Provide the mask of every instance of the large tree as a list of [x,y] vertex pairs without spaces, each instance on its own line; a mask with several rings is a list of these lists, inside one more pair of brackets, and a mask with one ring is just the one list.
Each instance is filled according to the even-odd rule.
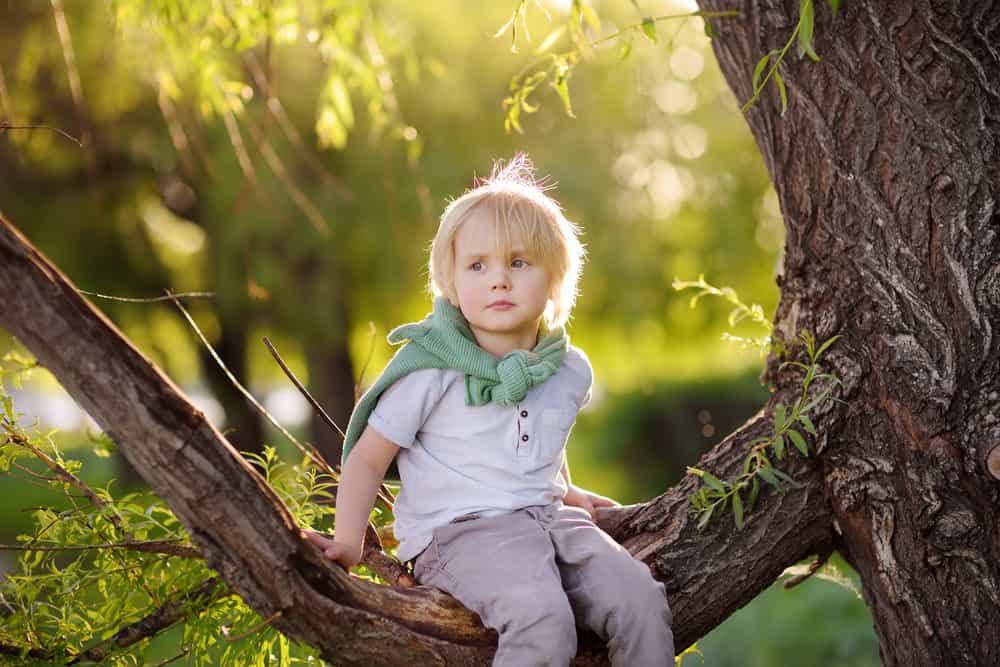
[[[812,415],[819,433],[811,457],[789,456],[786,470],[799,483],[782,494],[763,492],[741,531],[717,520],[699,532],[687,499],[701,483],[693,475],[648,503],[601,512],[599,523],[667,584],[679,648],[702,636],[768,586],[785,567],[810,555],[839,551],[858,571],[874,617],[883,661],[891,665],[993,665],[1000,662],[1000,536],[992,510],[998,498],[1000,421],[1000,215],[995,207],[1000,188],[1000,5],[994,2],[896,3],[847,0],[833,22],[825,4],[817,9],[819,63],[786,58],[781,66],[789,104],[782,117],[779,92],[769,88],[746,117],[774,181],[788,230],[775,330],[791,341],[796,331],[809,330],[821,340],[840,335],[824,360],[840,379],[835,400]],[[6,220],[0,227],[0,324],[25,344],[119,445],[127,458],[179,516],[208,562],[245,601],[287,635],[317,646],[334,664],[486,664],[496,638],[455,601],[430,589],[381,586],[345,574],[300,540],[289,514],[264,482],[161,372],[150,363]],[[743,18],[715,22],[717,58],[738,99],[748,99],[757,58],[784,43],[798,24],[799,0],[734,3],[706,0],[703,10],[739,9]],[[741,471],[749,442],[772,431],[777,404],[792,404],[803,383],[801,373],[771,357],[766,372],[775,394],[761,412],[703,457],[697,467],[730,478]],[[600,664],[607,659],[592,637],[581,644],[580,664]]]

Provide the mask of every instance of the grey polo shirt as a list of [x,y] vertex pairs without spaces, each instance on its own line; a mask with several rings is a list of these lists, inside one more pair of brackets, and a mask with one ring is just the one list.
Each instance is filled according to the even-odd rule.
[[560,473],[566,442],[579,410],[590,401],[593,370],[583,351],[570,345],[558,371],[541,384],[530,389],[521,403],[507,407],[492,403],[475,407],[465,405],[465,381],[463,373],[454,369],[424,369],[410,373],[394,383],[380,397],[367,423],[401,448],[396,458],[402,487],[395,503],[395,534],[400,543],[397,556],[402,562],[415,557],[430,543],[433,529],[465,514],[496,515],[529,506],[549,504],[565,496],[566,486]]

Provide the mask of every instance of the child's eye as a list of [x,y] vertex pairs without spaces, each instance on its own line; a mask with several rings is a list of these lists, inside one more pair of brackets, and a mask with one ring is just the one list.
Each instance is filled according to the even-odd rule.
[[527,262],[521,258],[515,258],[511,263],[512,268],[522,268],[527,266]]
[[477,262],[472,263],[469,268],[474,271],[481,271],[483,267],[483,263],[479,261],[475,261]]

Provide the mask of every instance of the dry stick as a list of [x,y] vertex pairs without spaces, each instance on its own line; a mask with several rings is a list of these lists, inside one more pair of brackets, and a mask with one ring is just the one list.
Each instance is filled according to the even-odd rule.
[[344,431],[337,425],[305,387],[284,361],[267,336],[261,338],[267,348],[286,375],[295,386],[304,396],[310,404],[319,414],[324,421],[332,428],[337,431],[342,438],[346,437]]
[[5,120],[0,122],[0,134],[7,130],[20,130],[43,129],[54,132],[62,136],[75,143],[83,149],[84,143],[66,132],[58,128],[46,125],[13,125],[9,122]]
[[[318,402],[310,393],[284,361],[272,343],[267,337],[263,337],[263,342],[286,375],[328,425],[339,433],[342,438],[346,437],[343,431],[329,416]],[[379,496],[391,510],[395,499],[393,495],[383,483],[379,489]],[[313,450],[321,461],[325,471],[332,476],[339,482],[339,475],[329,465],[318,451],[313,446]]]
[[[232,383],[261,413],[267,419],[298,448],[300,452],[308,458],[319,468],[330,472],[334,477],[335,481],[339,482],[339,475],[322,458],[317,451],[315,456],[276,420],[230,372],[187,311],[175,298],[174,303],[184,316],[210,354]],[[377,541],[377,533],[369,521],[369,535],[375,535],[376,542],[371,547],[379,550],[377,554],[372,555],[372,549],[366,548],[362,563],[385,580],[403,586],[412,585],[411,579],[402,565],[381,552],[381,543]],[[391,506],[390,495],[386,498],[381,498]],[[168,288],[167,293],[171,294]]]
[[206,297],[215,297],[215,292],[198,292],[176,293],[171,296],[140,298],[124,297],[102,294],[83,290],[78,288],[77,291],[82,294],[112,300],[131,303],[151,303],[165,301],[169,301],[173,298]]
[[313,454],[266,410],[248,390],[231,373],[195,322],[189,313],[170,290],[166,289],[166,293],[180,311],[216,363],[237,390],[277,429],[304,455],[319,467],[323,467]]

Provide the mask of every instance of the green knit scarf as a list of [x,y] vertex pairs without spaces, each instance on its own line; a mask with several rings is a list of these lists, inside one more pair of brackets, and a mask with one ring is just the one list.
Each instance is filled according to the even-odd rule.
[[465,373],[466,405],[481,406],[492,401],[504,406],[514,405],[522,400],[529,389],[543,382],[557,371],[561,364],[569,343],[563,327],[548,329],[543,321],[537,346],[531,351],[516,349],[498,359],[478,346],[468,323],[460,311],[444,297],[435,297],[432,311],[423,321],[401,325],[388,334],[388,342],[394,345],[408,341],[394,356],[371,388],[361,397],[351,416],[343,446],[342,465],[363,431],[380,395],[397,380],[413,371],[428,368],[454,368]]

